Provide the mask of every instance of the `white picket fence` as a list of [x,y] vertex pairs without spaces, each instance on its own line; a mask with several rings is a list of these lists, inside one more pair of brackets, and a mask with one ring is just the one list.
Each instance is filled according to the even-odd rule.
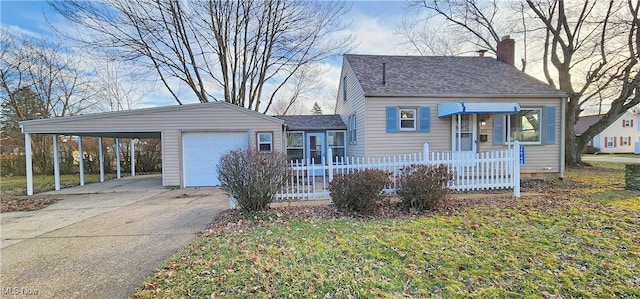
[[[449,187],[455,190],[464,191],[469,190],[512,189],[515,197],[520,197],[520,144],[516,141],[512,147],[505,150],[493,151],[478,153],[456,152],[430,152],[428,144],[424,144],[422,153],[418,153],[383,157],[340,157],[333,161],[322,158],[321,163],[315,164],[313,159],[305,163],[291,161],[289,178],[282,190],[276,197],[281,200],[306,199],[325,198],[329,197],[328,185],[335,175],[348,174],[356,169],[361,170],[369,168],[382,170],[390,174],[392,183],[384,189],[386,193],[393,194],[397,191],[401,167],[418,164],[438,166],[445,165],[454,172],[454,179],[449,182]],[[330,148],[326,157],[333,157]]]

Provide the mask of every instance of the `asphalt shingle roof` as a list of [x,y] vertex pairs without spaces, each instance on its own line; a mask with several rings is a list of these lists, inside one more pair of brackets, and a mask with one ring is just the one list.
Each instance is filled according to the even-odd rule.
[[[564,97],[565,93],[526,74],[512,66],[489,57],[455,57],[433,56],[390,56],[345,54],[344,57],[351,66],[366,95],[475,95],[485,95],[524,96],[528,95]],[[386,84],[383,84],[383,63],[385,63],[385,72]]]
[[604,116],[602,115],[591,115],[587,116],[579,117],[574,129],[576,135],[580,135],[586,131],[587,129],[598,121]]
[[339,115],[287,115],[283,116],[275,116],[278,118],[285,121],[287,126],[288,130],[346,130],[347,127],[342,119]]

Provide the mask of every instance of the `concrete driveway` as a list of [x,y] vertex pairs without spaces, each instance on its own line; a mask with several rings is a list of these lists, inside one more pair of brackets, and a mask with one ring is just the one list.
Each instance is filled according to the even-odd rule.
[[53,192],[42,195],[65,199],[40,211],[2,213],[0,234],[2,239],[0,253],[0,297],[59,298],[126,298],[167,258],[195,238],[196,234],[204,229],[220,211],[228,208],[228,198],[219,188],[194,188],[170,190],[162,188],[159,176],[137,176]]

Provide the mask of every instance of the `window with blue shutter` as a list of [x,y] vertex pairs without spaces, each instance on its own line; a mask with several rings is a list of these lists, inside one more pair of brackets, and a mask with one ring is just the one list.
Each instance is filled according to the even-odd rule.
[[398,108],[395,106],[387,106],[386,109],[386,132],[389,133],[393,133],[398,132]]
[[556,122],[555,107],[544,107],[543,110],[544,133],[544,144],[555,144],[555,124]]
[[430,112],[430,107],[420,107],[419,112],[420,121],[419,122],[419,126],[420,132],[430,132],[430,127],[431,129],[430,122],[431,115]]

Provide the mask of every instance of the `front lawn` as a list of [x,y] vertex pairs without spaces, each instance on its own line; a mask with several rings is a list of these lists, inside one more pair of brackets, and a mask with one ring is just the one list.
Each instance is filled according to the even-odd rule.
[[599,167],[569,172],[565,181],[549,185],[544,194],[514,200],[496,197],[490,201],[452,200],[434,214],[386,219],[361,219],[341,218],[334,220],[291,216],[292,212],[303,214],[312,208],[276,209],[249,219],[237,213],[227,213],[205,234],[186,247],[155,272],[134,294],[141,298],[250,298],[257,297],[332,298],[405,297],[409,298],[432,297],[552,298],[587,297],[640,297],[640,229],[640,192],[625,191],[622,169]]

